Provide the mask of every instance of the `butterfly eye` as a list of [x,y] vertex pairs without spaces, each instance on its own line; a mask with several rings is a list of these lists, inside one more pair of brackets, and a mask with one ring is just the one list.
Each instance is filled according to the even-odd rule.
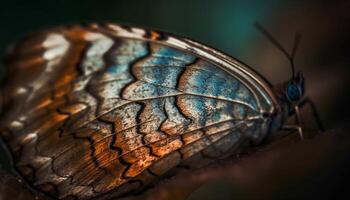
[[293,102],[297,101],[301,98],[302,94],[301,91],[297,85],[291,83],[287,85],[286,95],[289,101]]

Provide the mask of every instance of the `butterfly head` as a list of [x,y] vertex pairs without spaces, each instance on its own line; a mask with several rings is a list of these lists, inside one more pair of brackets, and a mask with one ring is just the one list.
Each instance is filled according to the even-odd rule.
[[287,118],[293,114],[293,108],[300,103],[304,96],[305,90],[305,84],[304,77],[302,72],[298,72],[295,76],[293,76],[290,80],[280,84],[275,85],[273,89],[276,96],[278,100],[278,105],[273,109],[269,112],[263,113],[264,120],[270,120],[268,128],[266,130],[268,134],[266,136],[271,136],[272,134],[277,133],[281,126],[284,122],[286,118]]
[[296,33],[295,36],[293,47],[291,52],[289,53],[267,30],[258,23],[255,23],[256,28],[262,33],[266,36],[266,38],[270,40],[288,59],[290,63],[291,71],[291,77],[290,81],[286,82],[282,88],[279,87],[275,90],[277,90],[278,94],[283,94],[283,99],[281,99],[282,101],[286,99],[287,99],[288,104],[292,105],[298,103],[300,100],[304,95],[304,78],[302,72],[295,73],[294,61],[294,57],[299,43],[301,38],[300,34]]
[[296,76],[292,78],[293,79],[286,84],[284,94],[286,98],[290,104],[294,104],[300,101],[300,100],[304,95],[305,87],[305,83],[304,78],[302,72],[298,72]]

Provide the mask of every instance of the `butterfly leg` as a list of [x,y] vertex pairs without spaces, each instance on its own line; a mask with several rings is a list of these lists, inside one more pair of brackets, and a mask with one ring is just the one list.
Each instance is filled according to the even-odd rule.
[[305,106],[307,103],[310,106],[311,110],[312,113],[317,124],[319,130],[322,132],[325,130],[321,120],[317,111],[317,109],[315,105],[311,99],[307,97],[299,103],[299,107],[301,108]]
[[299,125],[285,125],[280,129],[285,130],[290,130],[297,131],[301,140],[305,139],[304,138],[303,130],[301,126]]
[[295,123],[302,127],[304,127],[304,121],[301,114],[299,107],[299,105],[295,105],[297,106],[294,106],[295,119]]
[[294,112],[295,120],[295,124],[291,125],[283,125],[281,129],[284,130],[292,130],[297,131],[301,140],[305,139],[304,138],[304,133],[303,128],[304,122],[303,124],[303,119],[300,112],[299,105],[295,105],[297,106],[294,106]]

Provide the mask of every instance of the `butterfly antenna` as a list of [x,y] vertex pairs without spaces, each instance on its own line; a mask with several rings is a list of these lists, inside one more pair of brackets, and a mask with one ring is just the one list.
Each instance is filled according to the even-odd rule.
[[297,49],[299,45],[301,39],[301,35],[297,32],[296,31],[295,35],[293,47],[292,52],[289,59],[290,59],[290,61],[293,71],[293,79],[295,75],[294,59],[296,52]]
[[294,57],[298,46],[301,38],[301,35],[298,33],[295,34],[295,37],[292,52],[290,55],[281,44],[265,29],[262,25],[257,22],[254,23],[254,24],[257,29],[271,42],[287,57],[291,65],[292,73],[292,80],[293,80],[295,76]]

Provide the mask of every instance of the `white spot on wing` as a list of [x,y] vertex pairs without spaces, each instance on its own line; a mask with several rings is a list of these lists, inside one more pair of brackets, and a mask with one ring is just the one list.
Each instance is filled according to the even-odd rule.
[[119,26],[111,24],[109,24],[108,27],[116,32],[116,35],[122,37],[126,37],[142,39],[145,32],[143,29],[137,28],[132,28],[131,31],[129,31]]
[[84,75],[88,75],[99,70],[103,68],[104,64],[103,55],[110,49],[113,44],[114,43],[112,39],[102,34],[89,32],[90,33],[86,33],[85,38],[87,40],[91,42],[91,46],[88,49],[82,62],[82,69],[84,73]]
[[56,33],[52,33],[48,35],[47,36],[41,44],[45,49],[45,50],[42,56],[47,62],[45,67],[43,71],[37,76],[36,80],[29,84],[32,89],[31,92],[27,98],[25,102],[29,102],[33,96],[35,96],[36,92],[42,88],[45,87],[48,82],[49,79],[51,79],[51,74],[54,73],[54,67],[57,67],[60,63],[62,59],[67,52],[69,48],[69,43],[62,34]]
[[23,127],[23,123],[22,123],[18,121],[13,121],[10,123],[10,127],[14,129],[19,129]]
[[37,133],[30,133],[26,135],[25,136],[22,140],[23,144],[30,142],[32,140],[37,138]]
[[19,87],[16,91],[17,95],[21,95],[27,93],[28,90],[27,89],[23,87]]
[[138,28],[132,28],[131,30],[135,33],[141,36],[145,34],[145,30]]
[[68,49],[69,45],[68,41],[60,34],[54,33],[55,34],[50,34],[43,43],[42,45],[47,49],[44,54],[43,56],[45,60],[51,60],[55,58],[60,57],[64,55]]
[[18,118],[20,121],[24,121],[28,118],[26,116],[22,115]]

